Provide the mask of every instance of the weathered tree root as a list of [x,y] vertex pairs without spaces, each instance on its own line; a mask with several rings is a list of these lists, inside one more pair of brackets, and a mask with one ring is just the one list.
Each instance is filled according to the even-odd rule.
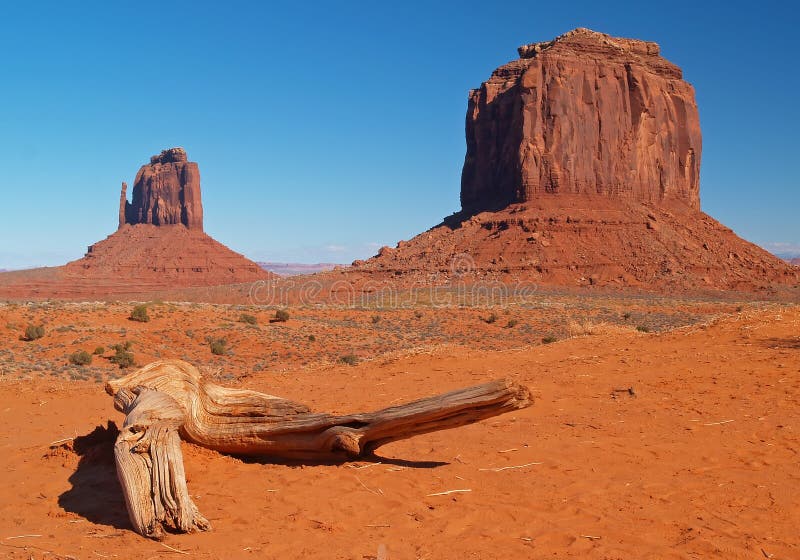
[[105,389],[114,399],[115,407],[127,416],[115,446],[117,469],[131,521],[136,531],[147,537],[161,538],[164,528],[182,532],[210,529],[209,523],[199,512],[188,494],[179,438],[224,453],[262,456],[280,459],[341,462],[371,455],[377,448],[390,442],[437,430],[453,428],[529,406],[531,402],[529,389],[507,380],[499,380],[372,412],[340,416],[312,412],[304,405],[259,392],[221,387],[203,379],[196,367],[179,360],[166,360],[152,363],[120,379],[108,382]]

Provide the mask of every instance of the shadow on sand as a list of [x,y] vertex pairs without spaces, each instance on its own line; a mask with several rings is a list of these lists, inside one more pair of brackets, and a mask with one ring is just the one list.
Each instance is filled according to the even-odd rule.
[[72,443],[73,450],[80,457],[77,469],[69,478],[72,487],[59,496],[58,503],[65,511],[72,512],[94,523],[120,529],[131,529],[121,488],[117,478],[113,449],[114,443],[119,432],[115,423],[110,421],[106,427],[98,426],[89,434],[75,438]]
[[376,463],[416,469],[430,469],[448,465],[448,462],[440,461],[419,461],[384,457],[373,453],[350,461],[342,460],[288,460],[272,457],[228,455],[247,464],[268,464],[290,466],[290,467],[332,465],[344,465],[353,462],[359,462]]
[[789,349],[800,350],[800,337],[793,337],[789,338],[773,338],[765,339],[764,342],[765,345],[770,348],[785,349]]
[[[90,433],[76,438],[72,441],[72,449],[80,458],[77,469],[69,478],[72,487],[59,496],[58,503],[66,511],[74,513],[94,523],[120,529],[133,529],[128,517],[123,494],[117,477],[113,447],[119,431],[115,423],[110,421],[106,427],[98,426]],[[360,460],[365,461],[412,468],[430,469],[449,464],[441,461],[417,461],[383,457],[373,454]],[[237,458],[247,463],[264,464],[281,464],[290,466],[332,464],[343,463],[281,461],[271,458],[238,456]]]

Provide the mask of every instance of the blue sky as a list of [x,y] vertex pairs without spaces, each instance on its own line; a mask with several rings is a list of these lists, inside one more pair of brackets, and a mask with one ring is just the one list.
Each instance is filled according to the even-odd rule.
[[704,210],[747,239],[771,248],[800,253],[800,174],[797,163],[798,81],[797,9],[789,2],[507,2],[172,2],[7,2],[0,4],[0,48],[3,52],[0,97],[0,269],[59,264],[82,256],[87,246],[115,231],[120,181],[132,182],[138,167],[163,148],[182,145],[201,168],[206,232],[255,260],[347,262],[372,255],[378,246],[410,238],[457,210],[468,89],[480,86],[494,68],[514,58],[519,44],[550,39],[577,26],[660,42],[663,55],[679,65],[696,89],[704,137],[701,195]]

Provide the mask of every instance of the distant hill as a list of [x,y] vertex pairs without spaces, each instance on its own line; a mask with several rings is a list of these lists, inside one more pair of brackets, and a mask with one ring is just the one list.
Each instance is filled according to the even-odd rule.
[[256,262],[260,267],[265,270],[283,276],[292,276],[317,273],[331,270],[338,266],[344,266],[336,263],[316,263],[312,264],[296,263],[262,262]]
[[796,266],[800,266],[800,258],[793,258],[789,260],[789,263]]

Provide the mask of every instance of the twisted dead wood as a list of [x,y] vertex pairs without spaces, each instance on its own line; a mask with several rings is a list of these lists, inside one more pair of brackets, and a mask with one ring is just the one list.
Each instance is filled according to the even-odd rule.
[[318,461],[343,461],[370,456],[375,449],[390,442],[437,430],[453,428],[529,406],[531,402],[529,389],[507,380],[499,380],[372,412],[338,416],[312,412],[303,404],[254,391],[221,387],[204,379],[197,368],[181,360],[166,360],[152,363],[120,379],[109,382],[105,390],[114,397],[115,407],[127,416],[115,446],[117,469],[131,520],[136,531],[145,536],[159,538],[166,527],[183,532],[208,529],[209,525],[191,500],[187,491],[179,438],[221,452],[242,455],[254,455],[282,459]]

